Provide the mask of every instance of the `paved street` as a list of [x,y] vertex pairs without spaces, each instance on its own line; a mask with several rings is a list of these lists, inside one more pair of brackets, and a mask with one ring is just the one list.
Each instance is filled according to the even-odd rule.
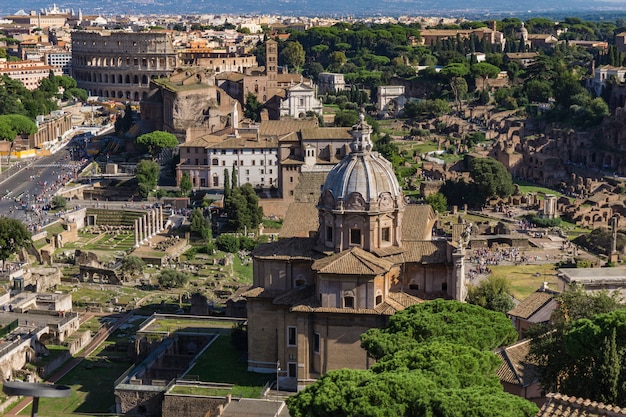
[[22,221],[33,231],[54,219],[53,215],[43,209],[50,201],[55,192],[67,181],[71,180],[80,167],[82,162],[71,160],[70,153],[73,144],[71,143],[52,155],[29,161],[11,162],[12,167],[9,172],[3,173],[0,182],[0,215],[16,218]]

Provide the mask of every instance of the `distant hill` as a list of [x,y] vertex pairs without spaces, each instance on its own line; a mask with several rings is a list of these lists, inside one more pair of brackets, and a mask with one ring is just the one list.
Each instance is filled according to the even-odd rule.
[[[235,1],[211,0],[181,0],[174,2],[167,0],[69,0],[56,3],[58,7],[64,9],[82,9],[83,13],[108,15],[119,14],[270,14],[305,16],[371,16],[426,15],[463,17],[480,19],[489,16],[499,18],[510,16],[525,18],[536,16],[568,16],[591,13],[605,15],[607,19],[615,19],[615,11],[626,11],[626,3],[621,1],[549,0],[528,0],[523,2],[512,0],[491,1],[481,0],[336,0],[239,0]],[[0,2],[0,16],[13,14],[20,9],[27,11],[40,9],[52,6],[52,2],[44,0],[22,0],[18,2]]]

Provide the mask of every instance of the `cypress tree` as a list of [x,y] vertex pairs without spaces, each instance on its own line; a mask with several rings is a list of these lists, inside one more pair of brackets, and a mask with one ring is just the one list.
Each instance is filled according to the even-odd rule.
[[239,184],[237,172],[237,169],[234,164],[232,170],[232,178],[231,182],[232,186],[233,189],[239,186]]
[[229,198],[231,194],[231,190],[230,179],[228,169],[224,168],[224,197],[225,199]]

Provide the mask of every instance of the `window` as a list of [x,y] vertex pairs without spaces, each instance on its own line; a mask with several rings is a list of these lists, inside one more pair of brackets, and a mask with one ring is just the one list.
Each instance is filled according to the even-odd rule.
[[390,242],[390,228],[388,227],[384,227],[381,231],[381,238],[383,242]]
[[332,242],[333,240],[333,230],[332,226],[327,226],[326,229],[326,241],[328,242]]
[[262,168],[260,171],[261,174],[264,174],[264,170]]
[[351,229],[350,232],[350,244],[356,245],[360,245],[361,243],[361,230],[359,229]]
[[222,166],[225,166],[226,162],[227,161],[222,161]]
[[212,165],[217,166],[219,165],[219,162],[217,158],[213,158],[215,159],[212,159]]
[[382,295],[377,295],[375,299],[375,305],[378,305],[382,303]]
[[321,338],[319,333],[315,333],[314,336],[314,342],[313,351],[316,353],[320,353],[320,346]]
[[264,165],[264,161],[262,160],[260,160],[260,165]]
[[347,308],[354,308],[354,297],[352,296],[345,296],[344,299],[344,307]]
[[234,161],[233,164],[234,167],[238,166],[237,165],[237,161]]
[[443,291],[447,291],[447,282],[443,282],[441,285],[441,290]]
[[256,165],[255,162],[257,161],[253,160],[252,161],[252,165],[255,166]]
[[250,174],[250,170],[248,169],[246,169],[246,175],[249,175]]
[[293,183],[293,176],[291,176],[290,179],[290,183]]
[[296,346],[296,342],[297,340],[296,338],[297,334],[296,327],[292,327],[290,325],[287,329],[287,345],[290,346]]
[[273,174],[273,170],[271,169],[269,169],[269,174]]

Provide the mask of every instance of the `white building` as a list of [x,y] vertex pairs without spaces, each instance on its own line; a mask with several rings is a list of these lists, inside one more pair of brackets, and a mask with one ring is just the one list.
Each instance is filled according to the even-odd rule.
[[300,83],[287,89],[286,90],[286,96],[282,101],[280,107],[280,118],[284,117],[301,118],[306,116],[307,112],[311,111],[321,115],[323,106],[320,100],[317,98],[315,88],[303,83]]
[[589,79],[588,80],[587,86],[594,91],[597,96],[600,96],[602,92],[602,87],[613,78],[618,82],[622,83],[626,81],[626,67],[618,67],[607,65],[596,68],[594,72],[594,77]]

